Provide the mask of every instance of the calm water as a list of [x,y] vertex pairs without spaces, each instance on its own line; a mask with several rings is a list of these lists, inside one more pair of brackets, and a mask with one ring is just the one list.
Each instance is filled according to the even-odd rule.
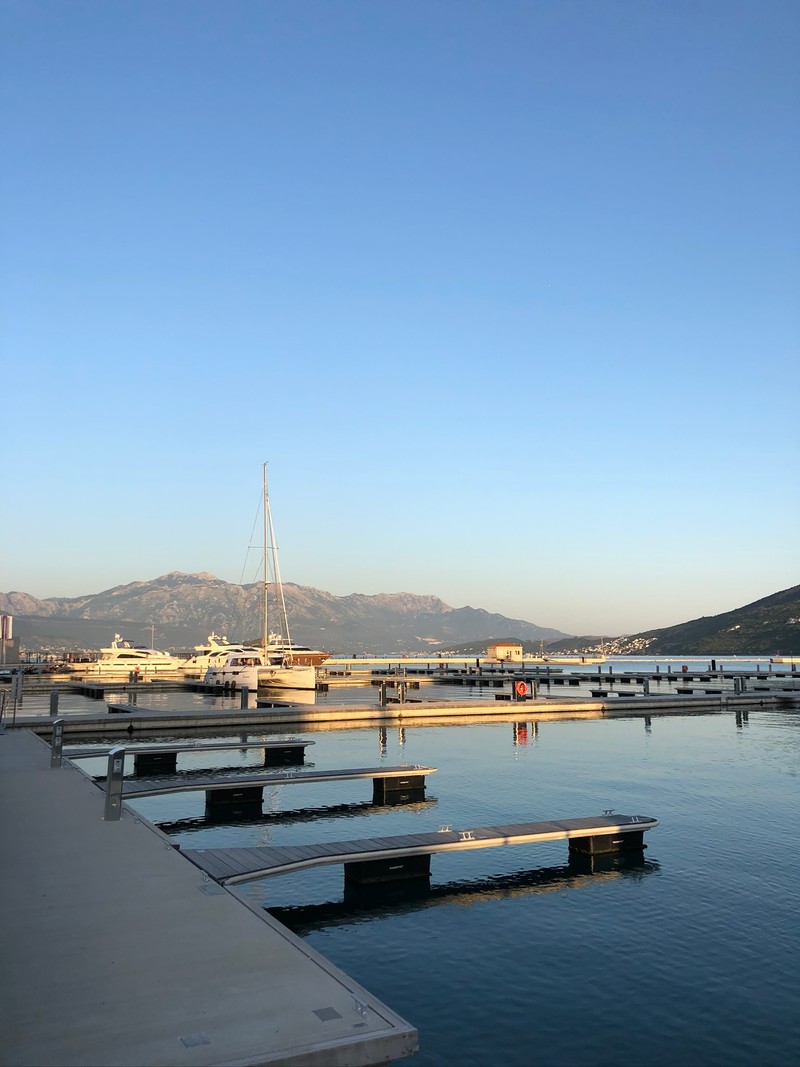
[[[332,866],[250,884],[245,892],[420,1029],[420,1053],[403,1063],[421,1065],[784,1065],[800,1062],[800,923],[800,860],[795,839],[800,817],[800,706],[785,709],[701,715],[527,724],[452,725],[286,734],[314,739],[308,761],[319,768],[429,762],[440,770],[429,778],[426,802],[407,807],[372,809],[368,782],[343,782],[324,787],[286,786],[265,792],[264,820],[244,824],[205,826],[202,794],[142,799],[137,805],[147,818],[170,823],[169,830],[186,848],[332,840],[507,822],[598,814],[607,809],[659,818],[643,857],[587,873],[569,866],[565,842],[482,850],[432,858],[431,892],[419,899],[343,904],[343,868]],[[242,753],[225,765],[255,763],[257,755]]]

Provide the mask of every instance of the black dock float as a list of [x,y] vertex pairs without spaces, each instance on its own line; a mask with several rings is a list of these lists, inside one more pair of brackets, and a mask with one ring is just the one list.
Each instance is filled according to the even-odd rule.
[[590,856],[603,855],[624,851],[641,850],[646,847],[643,841],[644,830],[639,830],[617,835],[596,835],[584,837],[574,837],[569,840],[569,850],[570,854],[586,855]]
[[232,819],[252,819],[261,814],[263,805],[263,787],[242,787],[237,789],[210,789],[206,791],[205,802],[205,814],[207,819],[212,822],[223,822]]
[[403,777],[389,777],[375,778],[373,782],[373,804],[378,805],[389,805],[407,803],[425,799],[425,777],[422,773]]
[[344,863],[345,886],[366,886],[384,884],[388,882],[415,881],[422,879],[428,882],[430,878],[430,854],[424,854],[392,859]]

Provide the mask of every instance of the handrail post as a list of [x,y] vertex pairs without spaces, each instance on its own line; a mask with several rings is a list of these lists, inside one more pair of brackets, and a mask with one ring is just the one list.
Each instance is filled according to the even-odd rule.
[[122,791],[124,772],[124,763],[126,750],[124,746],[116,746],[109,751],[106,787],[106,798],[104,816],[104,821],[119,821],[121,817],[122,799]]
[[64,727],[64,719],[56,719],[53,723],[51,742],[51,755],[50,768],[57,768],[62,766],[63,735]]

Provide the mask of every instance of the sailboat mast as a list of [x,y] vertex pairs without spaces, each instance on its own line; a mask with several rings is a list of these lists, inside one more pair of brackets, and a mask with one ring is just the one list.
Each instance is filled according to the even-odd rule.
[[267,663],[268,629],[268,587],[269,583],[268,570],[268,506],[267,483],[267,466],[265,462],[262,467],[263,481],[263,555],[264,579],[263,624],[263,636],[264,662]]
[[283,657],[290,665],[292,661],[291,640],[289,630],[288,615],[280,570],[278,548],[271,513],[271,508],[268,504],[269,536],[273,569],[273,581],[276,589],[277,605],[279,616],[280,635],[283,639],[284,647]]

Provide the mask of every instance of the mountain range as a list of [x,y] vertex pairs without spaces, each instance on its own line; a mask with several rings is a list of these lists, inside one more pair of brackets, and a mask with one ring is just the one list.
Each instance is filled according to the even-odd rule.
[[[254,640],[262,635],[263,584],[233,585],[207,573],[189,574],[173,572],[150,581],[117,586],[100,593],[74,598],[37,598],[21,592],[0,593],[0,612],[14,616],[14,632],[27,652],[59,652],[108,646],[116,631],[130,641],[166,649],[187,649],[206,640],[211,632],[241,641]],[[512,635],[517,639],[545,642],[567,636],[562,631],[470,607],[452,608],[436,597],[404,593],[338,596],[306,586],[283,582],[292,641],[343,655],[372,653],[388,655],[419,652],[456,642],[485,640],[487,634]]]
[[[714,616],[704,617],[670,627],[610,638],[588,635],[558,639],[544,643],[547,654],[571,653],[616,655],[678,656],[746,656],[800,655],[800,586],[796,586],[737,609]],[[445,653],[478,656],[487,642],[463,644],[440,650]],[[524,653],[537,654],[540,650],[540,644],[522,641]]]
[[[612,654],[685,655],[753,655],[800,654],[800,586],[794,586],[735,610],[669,627],[616,637],[569,636],[557,630],[472,607],[453,608],[434,596],[403,593],[341,596],[291,583],[283,583],[293,641],[341,655],[392,655],[439,651],[481,655],[492,640],[515,640],[528,652],[601,651]],[[263,584],[233,585],[207,573],[189,574],[173,572],[150,581],[129,583],[83,597],[39,599],[21,592],[0,593],[0,613],[14,615],[15,633],[26,652],[60,653],[108,646],[115,632],[136,643],[182,651],[204,641],[212,631],[235,640],[256,640],[262,633]]]
[[649,654],[660,656],[680,654],[737,655],[795,655],[800,654],[800,584],[776,593],[740,608],[714,616],[703,617],[673,626],[644,632],[626,639],[620,639],[622,652],[628,651],[624,643],[643,645]]

